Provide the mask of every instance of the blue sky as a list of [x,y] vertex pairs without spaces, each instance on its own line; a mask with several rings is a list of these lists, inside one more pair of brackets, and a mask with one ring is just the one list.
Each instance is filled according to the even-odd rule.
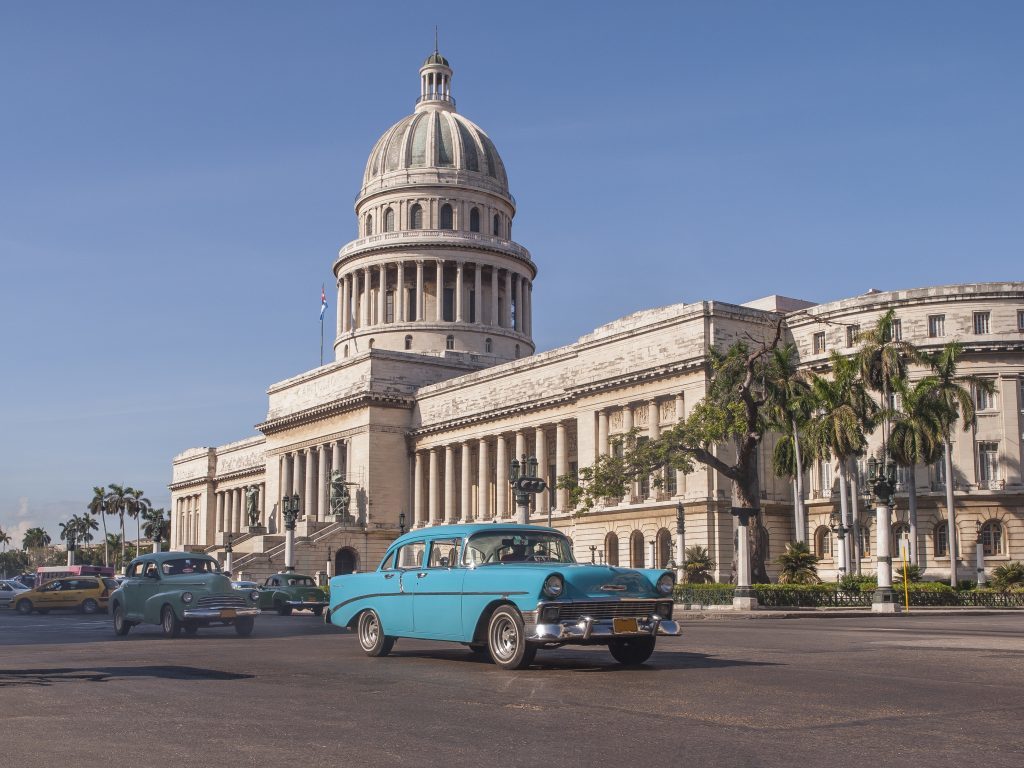
[[171,456],[187,447],[239,440],[266,414],[266,386],[318,364],[318,295],[338,248],[354,236],[353,202],[368,152],[381,132],[413,109],[419,69],[439,24],[442,51],[452,61],[459,110],[490,133],[503,157],[519,207],[514,233],[540,266],[535,289],[535,334],[540,350],[568,343],[600,324],[642,308],[706,298],[740,302],[775,292],[823,302],[877,288],[1022,278],[1024,5],[1014,2],[887,2],[445,3],[428,10],[422,3],[237,2],[5,3],[0,8],[0,527],[15,534],[41,523],[56,537],[56,522],[84,509],[94,485],[121,481],[144,489],[157,505],[167,506]]

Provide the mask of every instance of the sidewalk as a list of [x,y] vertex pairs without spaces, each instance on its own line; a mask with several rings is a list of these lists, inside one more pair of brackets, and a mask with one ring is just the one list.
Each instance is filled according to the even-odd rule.
[[906,616],[937,616],[948,615],[963,616],[1012,614],[1016,612],[1024,616],[1024,610],[1017,608],[985,608],[923,607],[912,606],[909,612],[905,609],[896,614],[874,613],[869,607],[859,608],[761,608],[750,610],[740,610],[727,606],[698,606],[684,609],[678,602],[672,617],[678,621],[750,619],[829,618],[860,618]]

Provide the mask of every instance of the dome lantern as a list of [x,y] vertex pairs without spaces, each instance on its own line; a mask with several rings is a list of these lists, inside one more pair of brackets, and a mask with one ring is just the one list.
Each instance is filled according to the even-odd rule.
[[420,69],[421,87],[420,95],[416,102],[417,110],[424,108],[428,104],[435,107],[454,109],[455,102],[451,95],[451,79],[453,71],[450,67],[447,59],[441,55],[435,44],[435,50],[425,61]]

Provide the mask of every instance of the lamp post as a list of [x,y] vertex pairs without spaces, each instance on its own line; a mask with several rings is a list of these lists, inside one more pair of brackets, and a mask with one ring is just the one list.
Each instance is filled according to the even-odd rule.
[[282,497],[282,514],[286,531],[285,550],[285,566],[284,570],[291,571],[295,570],[294,557],[294,533],[300,509],[299,497],[298,494]]
[[67,541],[67,564],[69,567],[74,565],[74,554],[76,546],[76,541],[73,534],[68,536]]
[[986,577],[984,559],[984,547],[982,525],[980,521],[976,523],[976,578],[978,587],[983,587],[986,583]]
[[596,545],[590,545],[589,549],[590,549],[591,564],[595,564],[596,560],[595,559],[595,554],[597,549]]
[[896,485],[896,468],[894,462],[883,452],[881,462],[874,457],[868,458],[868,481],[875,497],[877,521],[877,585],[872,604],[872,611],[883,613],[894,613],[900,611],[900,604],[895,601],[892,586],[892,562],[890,540],[891,534],[890,527],[891,507]]
[[328,581],[332,578],[333,574],[333,563],[332,550],[329,546],[327,550],[326,570]]
[[406,528],[406,515],[404,511],[399,514],[399,523],[400,535],[404,535]]
[[161,550],[161,541],[162,535],[163,519],[161,519],[152,523],[152,528],[151,539],[153,543],[153,552],[158,554]]
[[656,540],[649,540],[648,545],[650,549],[651,557],[651,563],[649,567],[653,569],[658,567],[657,548],[657,544]]
[[[510,465],[509,474],[509,482],[514,494],[517,510],[517,522],[525,525],[528,521],[530,496],[546,490],[547,484],[543,479],[537,476],[538,464],[536,457],[529,458],[524,454],[520,460],[513,459]],[[549,509],[549,527],[551,522]]]
[[840,578],[845,575],[847,571],[846,562],[847,549],[845,539],[847,533],[851,531],[851,527],[844,525],[841,513],[834,510],[829,514],[829,528],[836,536],[837,542],[835,555],[837,560],[837,569]]
[[599,547],[598,552],[598,563],[603,565],[604,563],[604,549]]
[[225,546],[225,563],[224,568],[226,573],[230,576],[233,568],[233,535],[229,533]]
[[679,559],[678,563],[679,571],[677,578],[678,583],[683,583],[686,566],[685,533],[685,507],[681,501],[676,503],[676,548],[679,554]]

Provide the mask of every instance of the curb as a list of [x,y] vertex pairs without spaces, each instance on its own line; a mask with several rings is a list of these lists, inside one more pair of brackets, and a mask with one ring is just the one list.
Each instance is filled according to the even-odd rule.
[[959,609],[916,607],[908,611],[904,610],[898,613],[875,613],[871,609],[853,610],[819,609],[807,609],[786,611],[757,609],[746,611],[735,610],[730,608],[708,610],[698,609],[683,610],[674,612],[673,618],[678,621],[693,621],[783,619],[814,618],[822,619],[837,618],[913,617],[930,616],[982,616],[1007,615],[1021,610],[1012,608],[1002,609]]

